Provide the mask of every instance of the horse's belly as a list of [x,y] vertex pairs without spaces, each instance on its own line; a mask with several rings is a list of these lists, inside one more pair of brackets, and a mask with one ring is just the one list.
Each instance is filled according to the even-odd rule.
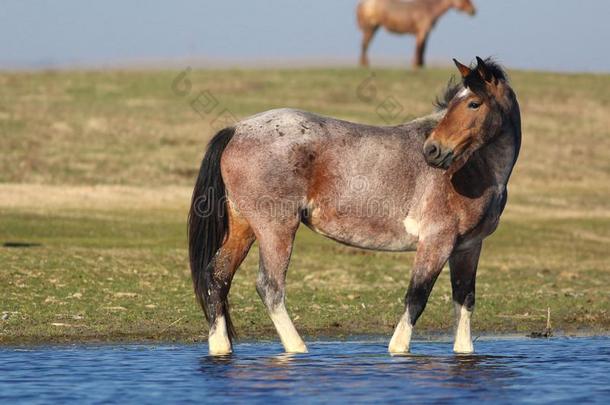
[[399,34],[413,34],[417,32],[416,24],[406,20],[393,17],[389,17],[384,20],[384,26],[386,30],[392,33]]
[[415,232],[409,233],[406,228],[404,222],[390,217],[378,217],[338,216],[331,219],[324,217],[314,210],[311,215],[304,223],[316,232],[332,239],[350,246],[366,249],[386,251],[415,251],[419,238]]
[[393,33],[402,34],[409,33],[413,34],[417,32],[417,13],[409,3],[399,3],[384,12],[383,25],[386,30]]

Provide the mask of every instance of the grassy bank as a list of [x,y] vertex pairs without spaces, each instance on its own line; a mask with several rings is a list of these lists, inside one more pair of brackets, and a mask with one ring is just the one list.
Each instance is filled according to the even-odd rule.
[[[452,71],[440,69],[415,72],[380,70],[373,75],[363,69],[325,70],[196,71],[183,78],[176,72],[60,72],[0,74],[0,246],[0,343],[91,340],[203,340],[206,330],[192,293],[186,258],[185,219],[192,184],[207,140],[223,121],[276,107],[290,106],[361,122],[392,125],[430,112],[432,99],[442,90]],[[610,75],[568,75],[512,71],[512,80],[522,107],[524,137],[521,155],[509,188],[509,202],[499,230],[485,243],[479,271],[474,333],[528,332],[543,329],[549,306],[553,327],[566,332],[610,330],[610,115]],[[307,334],[389,333],[401,312],[412,255],[365,252],[340,245],[301,229],[288,277],[288,305],[298,329]],[[272,326],[254,290],[258,256],[256,245],[237,275],[230,295],[239,335],[247,337],[272,336]],[[452,307],[448,272],[443,272],[418,327],[419,333],[451,331]]]

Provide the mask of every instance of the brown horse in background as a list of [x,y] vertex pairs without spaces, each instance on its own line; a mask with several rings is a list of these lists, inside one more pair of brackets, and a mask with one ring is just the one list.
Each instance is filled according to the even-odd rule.
[[291,109],[271,110],[240,121],[235,126],[221,130],[211,141],[205,154],[194,190],[189,217],[189,250],[191,271],[196,295],[210,324],[209,347],[210,354],[226,354],[232,351],[233,330],[229,315],[228,294],[234,274],[256,239],[259,244],[259,272],[256,287],[287,352],[306,352],[306,346],[293,325],[285,306],[286,274],[297,229],[302,222],[318,233],[350,246],[383,251],[417,251],[405,300],[405,311],[389,344],[390,353],[409,352],[412,329],[425,308],[430,292],[445,263],[449,261],[457,323],[454,351],[464,353],[473,352],[470,330],[470,317],[475,303],[475,277],[483,239],[495,230],[507,199],[506,186],[519,152],[521,136],[520,115],[517,100],[503,70],[495,62],[478,59],[477,67],[470,68],[455,61],[463,79],[459,85],[449,87],[436,113],[398,126],[379,127],[348,122]]
[[380,26],[385,27],[389,32],[403,34],[407,33],[416,35],[416,50],[413,67],[422,67],[424,63],[424,55],[428,36],[439,17],[453,7],[474,16],[476,11],[470,0],[361,0],[357,7],[357,17],[359,26],[363,33],[360,62],[361,66],[369,66],[367,51],[371,40]]

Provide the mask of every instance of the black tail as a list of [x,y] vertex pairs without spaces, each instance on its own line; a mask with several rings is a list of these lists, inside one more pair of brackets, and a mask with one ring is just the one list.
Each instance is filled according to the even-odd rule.
[[214,279],[214,265],[212,261],[228,233],[228,218],[226,210],[226,194],[220,168],[221,157],[227,145],[234,135],[234,128],[225,128],[217,133],[210,141],[203,159],[193,193],[188,221],[189,257],[192,278],[197,299],[203,310],[207,320],[212,325],[218,315],[224,315],[226,321],[229,338],[233,339],[235,332],[230,317],[227,296],[229,286]]

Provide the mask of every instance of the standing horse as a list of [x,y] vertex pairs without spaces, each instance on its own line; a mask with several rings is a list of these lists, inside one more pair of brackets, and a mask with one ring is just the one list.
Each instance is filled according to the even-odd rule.
[[409,33],[416,35],[416,51],[413,63],[414,67],[422,67],[424,63],[424,54],[429,33],[434,27],[438,18],[450,9],[455,8],[474,16],[476,11],[470,0],[361,0],[357,7],[357,17],[359,26],[363,33],[360,62],[361,66],[368,66],[367,52],[369,44],[379,27],[383,26],[390,32],[401,34]]
[[286,352],[306,352],[306,346],[293,325],[285,308],[285,279],[296,231],[301,221],[316,232],[347,245],[368,249],[390,251],[417,250],[405,301],[405,311],[388,346],[391,353],[408,353],[413,326],[423,311],[434,283],[445,263],[449,261],[457,322],[454,351],[466,353],[473,351],[470,333],[470,317],[475,303],[475,276],[483,238],[495,230],[507,199],[506,185],[518,155],[521,136],[519,106],[502,69],[490,60],[484,61],[477,57],[477,67],[470,68],[455,61],[462,77],[461,84],[448,88],[438,112],[402,125],[387,127],[362,125],[289,109],[272,110],[249,118],[219,132],[209,143],[194,190],[189,219],[189,248],[191,269],[196,295],[210,324],[209,349],[211,354],[230,354],[233,334],[227,298],[233,276],[255,240],[259,242],[260,257],[257,290],[277,330]]

